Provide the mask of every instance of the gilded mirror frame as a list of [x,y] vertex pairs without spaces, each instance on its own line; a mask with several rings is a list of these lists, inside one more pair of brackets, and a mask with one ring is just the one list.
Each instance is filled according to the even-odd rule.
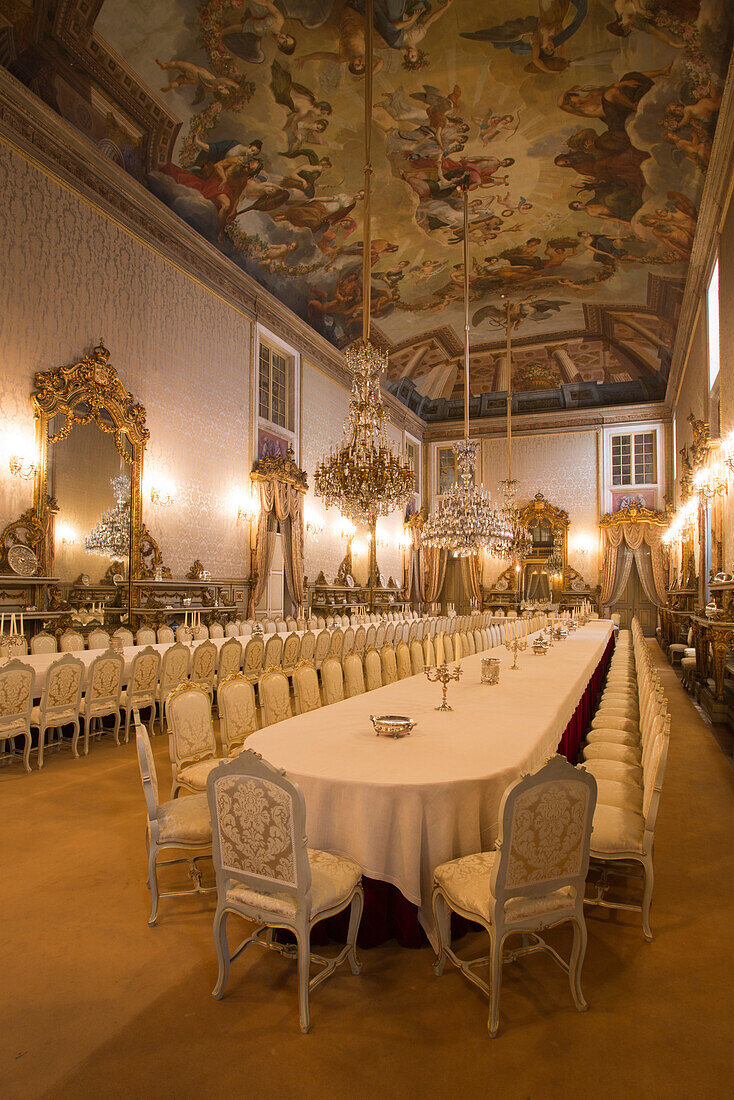
[[[5,528],[2,539],[4,554],[14,541],[26,542],[37,554],[39,574],[48,576],[53,560],[53,520],[58,510],[57,502],[48,494],[49,447],[68,437],[75,425],[94,423],[105,433],[113,436],[117,451],[131,469],[131,521],[128,587],[141,573],[142,491],[144,452],[150,434],[146,424],[146,409],[126,390],[110,361],[110,353],[101,340],[90,354],[72,365],[36,372],[31,400],[34,410],[38,461],[34,479],[33,508]],[[58,416],[63,416],[63,422],[53,435],[49,435],[50,423]]]
[[[562,543],[562,555],[563,563],[561,589],[566,590],[568,583],[568,531],[570,524],[568,513],[563,509],[555,506],[546,499],[542,492],[538,492],[530,502],[520,510],[520,519],[522,523],[532,533],[533,529],[542,525],[550,527],[555,537],[556,532],[561,533]],[[531,564],[545,564],[548,557],[534,551],[524,560],[524,566]]]

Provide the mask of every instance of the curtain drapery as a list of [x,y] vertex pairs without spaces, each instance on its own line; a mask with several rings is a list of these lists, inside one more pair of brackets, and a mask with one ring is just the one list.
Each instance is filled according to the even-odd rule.
[[664,564],[662,550],[662,538],[665,528],[659,524],[646,522],[622,523],[604,527],[604,555],[602,567],[602,586],[601,603],[610,607],[620,599],[628,581],[633,560],[636,565],[646,595],[656,606],[664,606],[667,602]]
[[284,564],[285,578],[289,593],[295,605],[299,607],[303,604],[304,542],[303,492],[291,483],[274,478],[259,480],[260,510],[257,529],[254,566],[255,579],[250,596],[250,616],[254,615],[254,610],[264,592],[271,566],[278,526],[282,532],[284,543]]
[[478,552],[467,557],[462,558],[462,570],[464,585],[465,589],[472,599],[481,604],[481,575],[479,557]]
[[432,603],[439,599],[443,587],[447,564],[447,551],[431,547],[423,547],[421,552],[424,564],[423,582],[424,584],[425,602]]

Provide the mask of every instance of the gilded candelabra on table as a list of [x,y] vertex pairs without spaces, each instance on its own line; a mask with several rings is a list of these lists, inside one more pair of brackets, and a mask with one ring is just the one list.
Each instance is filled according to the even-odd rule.
[[528,646],[528,640],[527,636],[520,636],[516,635],[511,638],[505,640],[505,646],[508,651],[514,654],[514,662],[510,667],[511,670],[518,670],[520,666],[518,665],[517,660],[518,652],[524,652]]
[[425,673],[426,677],[429,682],[440,682],[442,686],[442,703],[434,709],[438,711],[452,711],[453,709],[447,702],[447,691],[448,683],[453,680],[458,682],[462,673],[462,669],[460,665],[456,665],[452,671],[445,662],[440,665],[426,668]]

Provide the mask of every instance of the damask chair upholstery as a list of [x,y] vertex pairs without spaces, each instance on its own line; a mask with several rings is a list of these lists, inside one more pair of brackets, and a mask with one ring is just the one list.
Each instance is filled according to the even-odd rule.
[[352,653],[345,657],[342,664],[344,675],[344,689],[346,699],[365,693],[365,685],[362,658],[357,653]]
[[119,733],[121,721],[120,710],[120,701],[125,662],[123,656],[111,650],[107,650],[94,659],[88,671],[84,695],[80,703],[79,714],[84,720],[84,754],[88,755],[90,734],[94,732],[101,732],[103,717],[114,717],[113,732],[115,743],[119,745]]
[[225,636],[229,638],[233,637],[236,638],[240,636],[241,630],[241,623],[229,621],[225,626]]
[[217,685],[217,692],[222,681],[234,673],[239,672],[242,663],[243,655],[243,651],[242,646],[237,637],[229,637],[223,644],[219,650],[218,668],[216,681]]
[[277,629],[275,621],[274,621],[266,617],[262,622],[263,630],[265,634],[275,634]]
[[303,635],[301,639],[301,644],[299,654],[299,659],[312,662],[314,657],[316,640],[316,636],[310,628]]
[[[495,850],[466,856],[440,865],[435,869],[432,901],[439,943],[435,972],[441,975],[447,958],[489,997],[488,1032],[495,1038],[499,1023],[499,997],[504,940],[509,936],[520,932],[527,942],[519,949],[521,955],[543,949],[568,973],[573,1001],[580,1012],[587,1008],[579,983],[587,939],[584,909],[585,882],[589,864],[589,846],[596,799],[596,783],[593,777],[556,755],[542,767],[512,784],[503,796],[499,813],[499,834]],[[451,910],[483,926],[490,938],[490,955],[479,959],[463,960],[451,949]],[[569,964],[539,936],[540,931],[570,921],[575,931]],[[474,972],[477,966],[489,964],[489,983]]]
[[355,631],[351,626],[347,626],[344,631],[342,649],[342,659],[354,651],[355,645]]
[[418,675],[424,672],[425,664],[423,647],[420,640],[416,638],[410,643],[410,654],[412,673],[414,675]]
[[[204,887],[198,860],[211,856],[211,825],[206,794],[201,794],[160,803],[157,775],[149,736],[136,711],[134,715],[138,761],[146,804],[147,817],[148,865],[148,887],[151,892],[151,912],[148,922],[151,926],[156,924],[160,898],[187,896],[191,894],[212,892],[215,887]],[[157,875],[158,866],[168,866],[186,863],[194,888],[159,891]],[[197,854],[159,861],[159,853],[172,850]]]
[[288,678],[280,669],[270,668],[265,671],[260,679],[259,688],[263,727],[278,723],[292,717],[292,711],[290,699],[290,687]]
[[156,634],[155,630],[149,627],[140,627],[136,633],[136,644],[139,646],[146,646],[156,644]]
[[311,662],[300,661],[293,674],[293,683],[296,713],[301,714],[320,708],[322,703],[317,671]]
[[398,678],[396,657],[394,647],[385,644],[380,651],[380,655],[382,674],[382,681],[385,686],[396,682]]
[[342,666],[338,659],[330,656],[324,662],[321,669],[321,678],[324,704],[328,705],[344,700],[344,690]]
[[326,622],[324,616],[317,616],[317,621],[316,623],[317,629],[322,630],[326,627]]
[[262,673],[263,667],[264,642],[262,637],[253,636],[248,641],[245,647],[243,659],[243,672],[249,681],[254,684],[258,681]]
[[30,641],[30,651],[32,655],[47,653],[56,653],[58,648],[56,638],[52,635],[44,631],[42,631],[32,637]]
[[355,631],[353,651],[361,656],[364,654],[366,647],[366,630],[363,625],[359,625]]
[[208,772],[217,765],[216,744],[211,712],[211,700],[205,685],[186,681],[170,692],[165,705],[166,724],[169,737],[169,751],[172,773],[171,799],[176,798],[181,789],[196,793],[205,791]]
[[135,637],[130,629],[122,627],[113,632],[113,636],[120,639],[124,648],[132,647],[135,643]]
[[120,698],[120,710],[125,712],[124,741],[128,742],[133,710],[141,711],[150,707],[150,717],[148,729],[149,736],[155,720],[156,690],[161,662],[160,652],[151,647],[144,647],[133,659],[127,685]]
[[376,628],[373,623],[367,628],[365,638],[365,652],[371,648],[376,648]]
[[224,637],[224,628],[219,622],[213,622],[209,628],[209,636],[211,639]]
[[[19,660],[14,659],[0,667],[0,742],[6,742],[17,737],[24,737],[23,764],[26,772],[30,772],[31,730],[31,721],[35,681],[35,670],[29,665]],[[69,658],[80,665],[80,661]]]
[[429,635],[423,639],[423,649],[424,667],[432,667],[436,665],[436,656],[433,638]]
[[444,662],[450,663],[461,658],[456,656],[455,649],[457,642],[456,635],[453,636],[449,634],[444,634],[443,639]]
[[217,694],[217,703],[220,722],[220,735],[225,756],[232,756],[241,750],[246,738],[257,730],[257,708],[254,687],[243,673],[235,672],[220,681]]
[[276,632],[283,635],[287,633],[288,629],[287,624],[285,619],[279,617],[276,621]]
[[190,652],[186,646],[178,642],[172,646],[164,651],[161,662],[160,675],[156,698],[158,710],[159,727],[162,733],[166,698],[180,684],[188,679]]
[[265,644],[263,660],[263,666],[264,670],[279,667],[281,663],[283,648],[283,639],[281,634],[275,634],[267,638]]
[[170,644],[175,642],[175,634],[172,628],[166,625],[161,625],[156,632],[157,640],[158,644]]
[[211,699],[216,681],[216,669],[218,653],[217,648],[212,641],[206,640],[195,646],[192,656],[190,679],[192,683],[201,684],[209,693]]
[[328,656],[337,660],[341,660],[343,649],[344,634],[342,628],[337,626],[331,633],[330,646]]
[[410,650],[406,642],[400,641],[396,648],[396,658],[398,677],[400,680],[408,678],[413,675]]
[[38,769],[43,767],[46,748],[46,733],[49,728],[57,731],[57,745],[61,744],[61,731],[63,727],[69,725],[73,726],[71,747],[74,758],[78,758],[78,742],[80,730],[79,716],[81,696],[86,669],[84,663],[79,659],[68,653],[52,664],[48,671],[40,703],[32,709],[30,723],[32,727],[38,729]]
[[383,687],[380,655],[376,649],[371,648],[366,651],[364,658],[365,683],[367,692]]
[[244,622],[242,622],[239,633],[240,633],[240,636],[252,636],[252,624],[247,621]]
[[291,633],[286,636],[283,648],[281,662],[281,666],[284,672],[288,675],[292,674],[298,662],[301,645],[301,640],[298,634]]
[[185,645],[191,645],[194,640],[194,632],[191,627],[184,625],[179,625],[176,630],[176,641]]
[[320,669],[324,661],[329,654],[331,642],[331,637],[328,630],[324,629],[316,636],[314,655],[313,658],[316,668]]
[[285,621],[286,627],[286,632],[293,632],[298,630],[298,624],[296,619],[292,616],[287,616]]
[[386,639],[386,624],[380,624],[376,629],[375,646],[379,651],[385,643]]
[[385,630],[384,643],[387,644],[394,644],[396,631],[396,627],[395,623],[391,621],[387,625]]
[[197,624],[193,629],[193,641],[203,641],[209,639],[209,628],[204,624]]
[[[298,786],[256,754],[246,750],[233,760],[216,768],[208,780],[208,794],[213,836],[213,858],[216,871],[218,900],[213,929],[219,969],[213,997],[222,998],[231,963],[249,944],[259,944],[289,954],[289,950],[272,939],[270,928],[287,928],[295,934],[298,958],[300,1027],[304,1033],[310,1030],[309,992],[347,959],[355,975],[362,970],[356,954],[356,941],[363,905],[360,866],[350,859],[306,847],[306,814],[303,796]],[[342,911],[351,906],[346,946],[329,961],[310,952],[311,929],[317,922]],[[232,912],[257,926],[231,957],[227,937],[227,918]],[[312,961],[323,968],[312,978],[308,977]]]
[[96,627],[89,634],[87,638],[87,648],[90,650],[105,650],[109,648],[110,644],[110,636],[108,632]]
[[62,653],[69,653],[81,651],[85,649],[85,644],[83,635],[77,631],[69,629],[62,633],[59,644],[59,648]]

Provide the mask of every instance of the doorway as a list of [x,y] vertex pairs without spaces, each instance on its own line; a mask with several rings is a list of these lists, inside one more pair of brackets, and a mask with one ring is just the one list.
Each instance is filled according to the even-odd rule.
[[274,547],[271,566],[267,582],[261,597],[255,609],[256,618],[284,618],[284,604],[285,584],[283,546],[282,534],[278,532],[274,537]]
[[657,623],[657,609],[655,605],[646,595],[638,572],[636,561],[633,560],[627,585],[616,603],[609,609],[620,614],[620,629],[630,629],[632,620],[636,616],[646,637],[654,636]]

